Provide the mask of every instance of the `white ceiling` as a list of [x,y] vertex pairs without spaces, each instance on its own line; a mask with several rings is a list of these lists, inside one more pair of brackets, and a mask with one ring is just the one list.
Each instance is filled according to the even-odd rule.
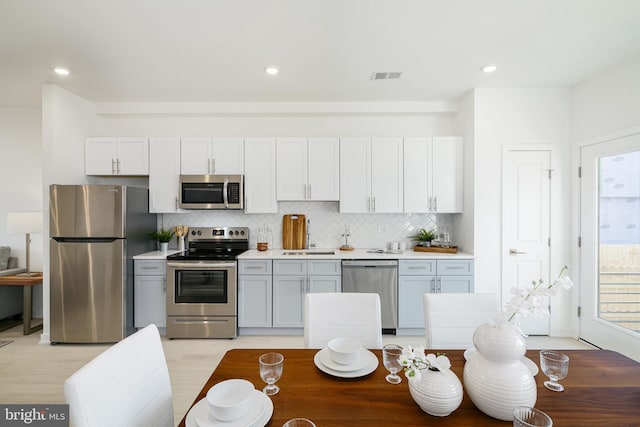
[[[428,101],[452,100],[474,87],[569,87],[640,53],[640,0],[1,0],[0,5],[0,106],[40,105],[41,83],[52,82],[90,100],[101,102],[136,101],[253,102]],[[376,71],[402,71],[400,80],[371,81],[369,76]],[[73,73],[65,78],[54,75],[50,68],[66,65]],[[264,66],[276,64],[282,71],[276,78],[265,75]],[[498,72],[485,76],[479,69],[488,63],[498,64]]]

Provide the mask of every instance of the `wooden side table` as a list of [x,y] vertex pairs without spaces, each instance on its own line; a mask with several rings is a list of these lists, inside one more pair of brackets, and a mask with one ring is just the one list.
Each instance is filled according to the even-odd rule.
[[30,334],[43,327],[42,321],[36,324],[32,325],[32,317],[33,295],[32,289],[34,285],[42,284],[43,280],[42,273],[38,273],[38,276],[29,276],[31,277],[13,275],[0,277],[0,286],[23,286],[23,334],[26,335]]

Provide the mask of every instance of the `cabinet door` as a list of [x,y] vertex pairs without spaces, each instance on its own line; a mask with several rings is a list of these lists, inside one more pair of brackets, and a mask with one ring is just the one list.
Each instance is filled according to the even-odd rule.
[[137,328],[142,328],[152,323],[159,327],[166,327],[166,276],[135,276],[134,283],[134,326]]
[[340,138],[340,207],[339,209],[341,213],[366,213],[371,211],[371,183],[370,179],[371,173],[371,140],[368,138]]
[[340,165],[339,140],[336,138],[309,138],[307,148],[308,165],[307,178],[308,191],[307,196],[308,200],[325,201],[335,201],[339,200],[340,186]]
[[312,293],[329,292],[341,292],[341,276],[309,276],[309,287],[308,292]]
[[403,138],[374,138],[371,143],[371,184],[372,212],[381,213],[389,213],[402,212],[404,207],[403,204]]
[[400,328],[425,328],[424,315],[423,297],[425,293],[432,293],[435,289],[435,276],[399,276],[398,289],[398,323]]
[[473,276],[438,276],[438,281],[437,286],[438,292],[443,293],[469,293],[473,292],[474,286],[474,280]]
[[212,173],[219,174],[240,175],[244,174],[244,138],[214,138],[213,143]]
[[117,175],[140,175],[145,176],[149,174],[149,155],[148,138],[117,138],[117,148],[118,156]]
[[303,299],[306,289],[306,276],[273,276],[273,327],[291,327],[298,328],[303,327]]
[[307,276],[307,260],[294,259],[292,260],[273,260],[273,275],[284,275]]
[[177,207],[179,191],[180,159],[180,140],[177,138],[151,138],[149,146],[149,212],[154,213],[169,213],[184,212]]
[[199,175],[212,173],[211,170],[211,161],[213,154],[212,139],[207,137],[203,137],[199,138],[182,138],[181,143],[180,161],[181,167],[181,174],[188,175]]
[[85,143],[85,175],[116,175],[117,148],[117,142],[116,138],[86,138]]
[[277,152],[277,201],[302,201],[307,199],[308,192],[307,181],[307,138],[277,138]]
[[268,275],[238,275],[238,327],[272,327],[272,276]]
[[245,194],[246,198],[245,209],[245,213],[277,213],[276,186],[276,147],[274,138],[245,138]]
[[307,271],[309,276],[328,275],[341,275],[341,260],[319,260],[309,260],[307,266]]
[[404,159],[403,171],[404,179],[404,212],[413,213],[424,213],[429,211],[429,198],[432,192],[431,185],[432,180],[430,163],[431,153],[431,138],[404,138],[404,151],[403,155]]
[[433,179],[432,188],[432,195],[434,198],[434,211],[441,213],[461,213],[463,209],[463,142],[462,138],[456,137],[439,137],[433,139],[432,174]]
[[474,261],[471,259],[452,259],[448,260],[437,260],[437,276],[452,275],[456,276],[469,275],[474,275]]

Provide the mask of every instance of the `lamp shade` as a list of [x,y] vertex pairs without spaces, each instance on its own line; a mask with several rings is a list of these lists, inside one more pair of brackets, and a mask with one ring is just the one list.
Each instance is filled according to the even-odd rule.
[[32,211],[30,212],[8,212],[7,218],[6,233],[35,233],[42,232],[43,228],[43,220],[42,211]]

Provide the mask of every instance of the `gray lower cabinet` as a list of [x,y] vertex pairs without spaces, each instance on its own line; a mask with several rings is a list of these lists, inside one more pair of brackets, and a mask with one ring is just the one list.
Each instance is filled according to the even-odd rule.
[[166,327],[166,260],[134,260],[134,327],[141,328],[153,323],[160,328]]
[[319,292],[341,292],[341,260],[273,260],[273,327],[288,328],[299,328],[303,327],[304,296],[308,293]]
[[454,260],[399,260],[398,296],[399,314],[399,328],[424,328],[424,318],[423,295],[427,293],[468,293],[473,292],[474,285],[473,266],[473,259],[458,259]]
[[264,328],[272,328],[273,299],[272,260],[240,260],[238,264],[238,327]]

